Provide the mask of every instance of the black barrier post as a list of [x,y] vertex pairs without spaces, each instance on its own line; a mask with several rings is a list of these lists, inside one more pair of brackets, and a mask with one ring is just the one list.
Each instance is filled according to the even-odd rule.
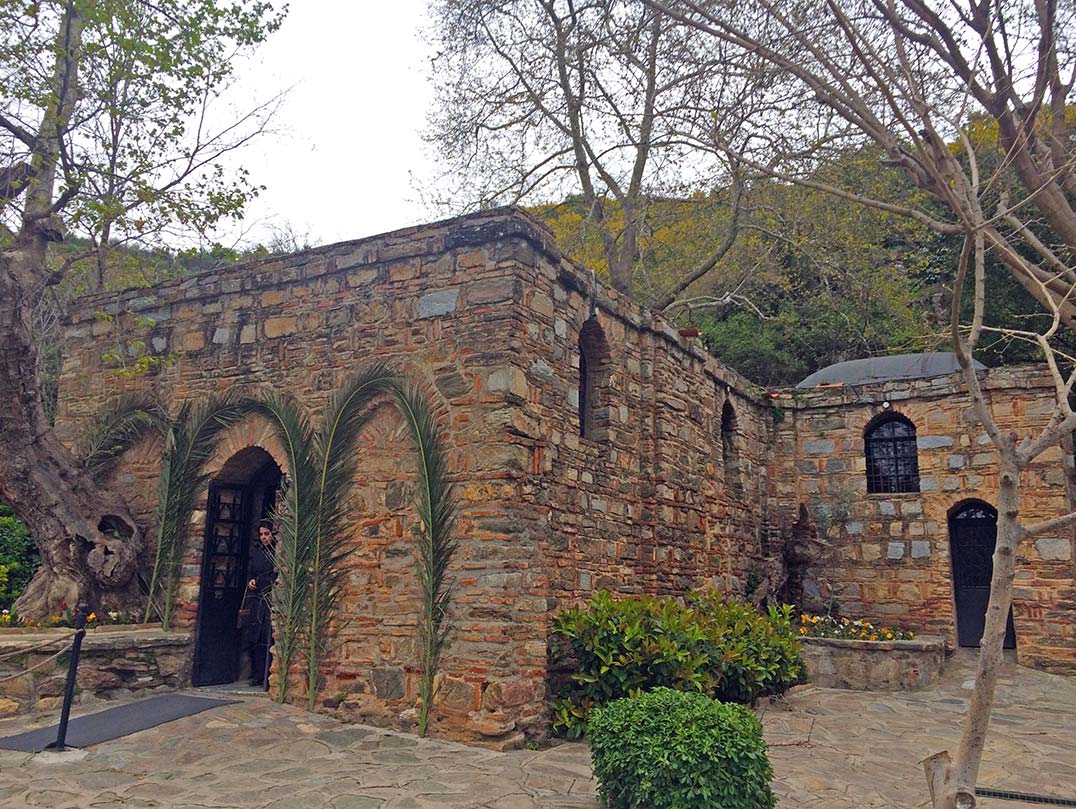
[[71,705],[73,698],[77,672],[82,642],[86,633],[85,626],[89,609],[86,604],[80,603],[77,608],[75,623],[76,631],[73,640],[66,682],[63,702],[56,740],[48,745],[46,749],[57,751],[64,751],[68,723]]

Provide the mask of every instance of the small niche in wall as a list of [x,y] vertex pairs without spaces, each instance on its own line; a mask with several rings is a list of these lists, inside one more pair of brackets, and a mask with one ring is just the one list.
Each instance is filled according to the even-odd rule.
[[596,317],[590,317],[582,327],[579,339],[579,434],[583,438],[595,441],[605,441],[608,437],[610,405],[609,396],[611,369],[610,350],[603,331]]

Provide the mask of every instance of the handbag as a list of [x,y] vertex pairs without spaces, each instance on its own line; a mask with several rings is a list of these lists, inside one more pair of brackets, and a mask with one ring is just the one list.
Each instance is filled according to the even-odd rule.
[[250,623],[252,615],[252,610],[248,605],[248,601],[249,589],[244,589],[243,598],[237,615],[236,624],[236,629],[245,629]]

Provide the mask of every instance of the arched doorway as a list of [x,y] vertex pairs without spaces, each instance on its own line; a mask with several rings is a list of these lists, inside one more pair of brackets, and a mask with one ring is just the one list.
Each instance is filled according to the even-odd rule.
[[[992,573],[992,559],[996,542],[997,511],[983,501],[969,501],[959,505],[950,515],[949,523],[951,559],[957,622],[958,642],[960,646],[979,647],[982,638],[989,598]],[[1004,644],[1004,648],[1015,648],[1016,643],[1012,612],[1010,607]]]
[[242,653],[242,631],[237,628],[237,618],[245,588],[250,550],[256,538],[258,521],[272,515],[282,475],[281,470],[271,455],[259,447],[250,447],[233,455],[224,465],[209,486],[199,593],[195,659],[192,679],[195,686],[231,683],[240,679],[246,662]]

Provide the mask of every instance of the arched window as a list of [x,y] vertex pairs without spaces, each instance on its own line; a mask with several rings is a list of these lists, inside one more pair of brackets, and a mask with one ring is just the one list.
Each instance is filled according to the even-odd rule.
[[735,411],[730,401],[726,400],[723,405],[721,417],[721,435],[722,457],[726,485],[734,490],[738,488],[740,483],[739,474],[740,470],[739,447],[738,425]]
[[608,344],[598,320],[592,316],[582,327],[579,340],[579,391],[578,395],[579,433],[581,437],[598,441],[607,438],[609,412],[608,393],[610,370],[610,354]]
[[916,436],[916,431],[912,422],[902,416],[894,414],[875,422],[864,434],[867,474],[867,493],[903,493],[920,491]]

